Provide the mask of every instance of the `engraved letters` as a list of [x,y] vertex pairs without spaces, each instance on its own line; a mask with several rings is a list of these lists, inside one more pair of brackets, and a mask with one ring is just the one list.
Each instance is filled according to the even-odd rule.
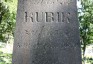
[[70,19],[70,13],[68,12],[69,13],[63,12],[31,12],[29,15],[26,11],[25,13],[25,21],[28,22],[26,21],[35,22],[64,22],[65,21],[69,23]]
[[71,3],[71,1],[69,0],[36,0],[38,1],[34,0],[29,1],[32,3],[30,4],[52,4],[57,3],[62,4]]
[[46,22],[53,22],[54,20],[54,13],[50,12],[46,12]]

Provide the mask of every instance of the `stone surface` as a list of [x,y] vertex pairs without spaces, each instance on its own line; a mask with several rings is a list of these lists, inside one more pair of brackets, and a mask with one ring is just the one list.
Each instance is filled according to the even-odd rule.
[[15,39],[13,55],[13,64],[81,64],[81,55],[79,33],[79,23],[77,17],[77,13],[76,0],[19,0],[18,3],[17,20],[16,24]]

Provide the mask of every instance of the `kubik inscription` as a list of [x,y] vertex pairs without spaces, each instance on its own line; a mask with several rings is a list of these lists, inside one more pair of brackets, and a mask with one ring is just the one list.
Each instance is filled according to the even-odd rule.
[[81,54],[80,47],[79,30],[79,23],[77,17],[77,13],[76,0],[18,0],[18,4],[17,19],[15,35],[14,47],[13,52],[13,64],[81,64]]
[[30,22],[62,22],[67,21],[65,22],[70,22],[70,13],[68,11],[67,13],[65,12],[66,13],[62,12],[55,12],[57,13],[53,12],[35,12],[28,14],[26,11],[25,14],[25,20],[26,22],[30,20]]

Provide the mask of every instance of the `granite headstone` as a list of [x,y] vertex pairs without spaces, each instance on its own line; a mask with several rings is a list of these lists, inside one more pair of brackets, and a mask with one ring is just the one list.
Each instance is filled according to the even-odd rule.
[[77,15],[77,11],[76,0],[18,0],[18,4],[17,19],[16,25],[15,38],[14,42],[13,57],[13,61],[12,59],[13,64],[81,64],[81,49],[80,45],[79,30],[79,24]]

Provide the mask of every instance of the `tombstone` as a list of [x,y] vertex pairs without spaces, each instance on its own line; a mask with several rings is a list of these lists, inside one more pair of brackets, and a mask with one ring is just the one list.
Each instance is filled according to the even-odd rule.
[[16,25],[15,38],[14,42],[13,57],[13,61],[12,59],[13,64],[81,64],[81,51],[79,33],[79,21],[78,23],[76,0],[18,0],[18,4],[17,19]]

